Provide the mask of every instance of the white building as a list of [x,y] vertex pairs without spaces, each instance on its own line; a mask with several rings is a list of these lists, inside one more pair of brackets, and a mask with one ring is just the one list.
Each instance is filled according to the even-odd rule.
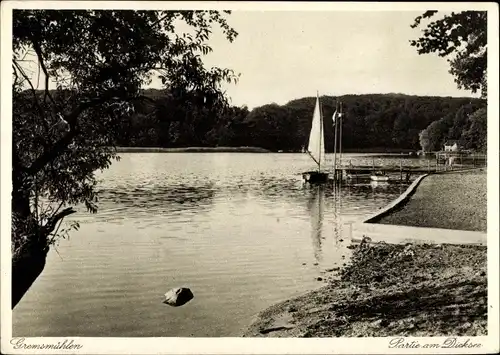
[[455,140],[448,140],[448,141],[444,143],[444,149],[442,149],[446,152],[454,152],[459,150],[459,142]]

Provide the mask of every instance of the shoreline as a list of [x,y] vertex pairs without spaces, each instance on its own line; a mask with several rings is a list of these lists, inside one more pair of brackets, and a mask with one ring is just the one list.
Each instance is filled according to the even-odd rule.
[[[231,147],[194,147],[161,148],[163,147],[116,147],[116,152],[119,153],[258,153],[262,154],[266,153],[271,154],[307,154],[300,151],[274,151],[263,148],[251,146]],[[435,159],[433,157],[436,153],[430,153],[425,156],[420,156],[411,151],[398,151],[394,150],[380,151],[376,149],[370,150],[349,150],[342,151],[343,154],[350,155],[359,155],[364,157],[393,158],[399,157],[403,158],[420,159]],[[327,155],[333,155],[333,152],[326,152]],[[479,162],[482,158],[478,157],[475,159]]]
[[272,153],[264,148],[254,147],[194,147],[172,148],[148,147],[116,147],[117,153],[181,153],[200,152],[204,153],[221,152],[231,152],[254,153]]
[[481,232],[486,233],[487,229],[487,207],[485,202],[487,198],[486,183],[487,171],[486,167],[460,171],[451,171],[427,175],[404,202],[385,213],[370,219],[370,223],[431,228],[441,228],[445,229]]
[[487,291],[486,246],[396,244],[374,243],[365,238],[354,250],[351,263],[336,273],[331,274],[327,285],[294,298],[276,304],[260,312],[242,335],[244,337],[346,337],[413,336],[478,336],[487,334]]
[[[349,264],[335,272],[330,273],[326,285],[290,299],[275,304],[260,312],[242,335],[246,337],[317,337],[444,336],[457,335],[478,336],[487,334],[487,274],[486,269],[487,249],[485,245],[423,243],[390,244],[383,241],[372,243],[370,238],[364,237],[360,244],[348,246],[354,250]],[[401,207],[394,206],[380,216],[383,224],[404,225],[403,220],[411,215],[414,226],[420,220],[416,214],[405,210],[405,206],[413,206],[413,196],[418,197],[417,212],[423,215],[424,230],[426,225],[425,214],[421,211],[424,203],[420,188],[417,183],[415,188],[402,194]],[[456,180],[449,178],[443,180],[440,187],[454,185]],[[480,191],[483,180],[477,178],[476,182]],[[440,212],[446,214],[446,206],[440,204]],[[452,194],[449,203],[455,203],[457,197]],[[451,172],[445,174],[434,174],[430,176],[451,176]],[[452,210],[455,217],[462,218],[456,210]],[[436,214],[438,210],[430,207],[431,213]],[[470,188],[470,177],[466,182]],[[436,197],[432,195],[427,198],[431,200]],[[463,172],[455,172],[458,176]]]
[[[301,151],[272,151],[264,148],[252,146],[247,146],[233,147],[229,146],[215,147],[199,147],[194,146],[190,147],[165,148],[161,147],[116,147],[118,153],[157,153],[161,152],[170,153],[197,152],[244,152],[267,153],[294,154],[301,154]],[[386,156],[390,157],[399,156],[410,156],[415,152],[408,150],[383,150],[375,148],[373,149],[362,149],[358,150],[348,149],[342,152],[345,154],[357,154],[379,156]],[[326,154],[333,154],[333,152],[326,152]]]

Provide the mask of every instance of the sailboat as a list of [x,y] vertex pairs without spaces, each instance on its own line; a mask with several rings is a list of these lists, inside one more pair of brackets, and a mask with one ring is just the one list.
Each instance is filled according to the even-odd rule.
[[324,183],[328,182],[329,174],[320,168],[326,165],[324,141],[324,135],[323,118],[321,108],[319,94],[317,96],[313,117],[308,146],[306,151],[311,158],[317,165],[317,171],[307,171],[302,174],[305,181],[312,184],[317,183]]

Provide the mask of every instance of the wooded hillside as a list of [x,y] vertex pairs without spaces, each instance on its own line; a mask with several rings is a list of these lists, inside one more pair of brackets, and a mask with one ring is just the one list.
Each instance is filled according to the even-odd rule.
[[[124,119],[118,145],[125,146],[183,147],[188,146],[255,146],[275,151],[300,151],[303,146],[307,144],[316,97],[309,97],[293,100],[284,105],[272,104],[257,107],[250,111],[245,107],[231,107],[221,112],[207,111],[191,108],[190,101],[201,98],[176,99],[172,96],[167,96],[158,90],[150,89],[145,92],[146,96],[154,99],[154,103],[136,105],[135,113]],[[419,133],[434,122],[441,122],[439,131],[435,130],[431,149],[437,149],[447,139],[462,139],[470,144],[471,138],[462,137],[463,133],[470,130],[471,123],[469,117],[478,109],[486,107],[486,100],[471,98],[435,97],[410,96],[402,94],[371,94],[367,95],[345,95],[340,97],[322,96],[321,100],[325,126],[325,143],[327,151],[333,151],[333,128],[331,119],[337,100],[342,101],[344,114],[343,137],[343,149],[354,151],[385,150],[420,150]]]

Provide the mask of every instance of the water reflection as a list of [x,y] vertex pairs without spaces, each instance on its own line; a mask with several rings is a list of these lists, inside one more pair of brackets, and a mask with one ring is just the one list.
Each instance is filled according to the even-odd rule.
[[115,214],[119,211],[133,210],[134,214],[148,214],[152,212],[161,214],[164,213],[176,213],[184,211],[194,210],[198,211],[207,209],[212,205],[216,191],[212,183],[205,183],[207,184],[196,186],[191,186],[182,184],[174,185],[152,185],[137,186],[133,188],[120,186],[107,189],[101,189],[99,193],[101,205],[100,214],[105,215],[111,213]]
[[311,219],[311,234],[313,246],[314,256],[318,263],[322,261],[322,255],[321,251],[322,245],[322,233],[324,216],[324,212],[325,206],[324,207],[325,192],[323,184],[317,186],[313,186],[314,191],[311,195],[311,197],[308,202],[308,209],[310,213]]
[[339,250],[343,233],[342,209],[343,193],[346,188],[341,185],[323,185],[311,186],[307,185],[306,191],[310,194],[307,200],[307,211],[309,212],[311,228],[311,237],[315,260],[320,264],[323,260],[325,243],[333,243],[334,248]]
[[333,214],[334,218],[334,223],[333,221],[334,229],[334,236],[335,244],[338,248],[339,243],[342,238],[342,223],[341,219],[342,203],[343,194],[342,193],[343,183],[341,180],[338,185],[335,185],[334,204]]

